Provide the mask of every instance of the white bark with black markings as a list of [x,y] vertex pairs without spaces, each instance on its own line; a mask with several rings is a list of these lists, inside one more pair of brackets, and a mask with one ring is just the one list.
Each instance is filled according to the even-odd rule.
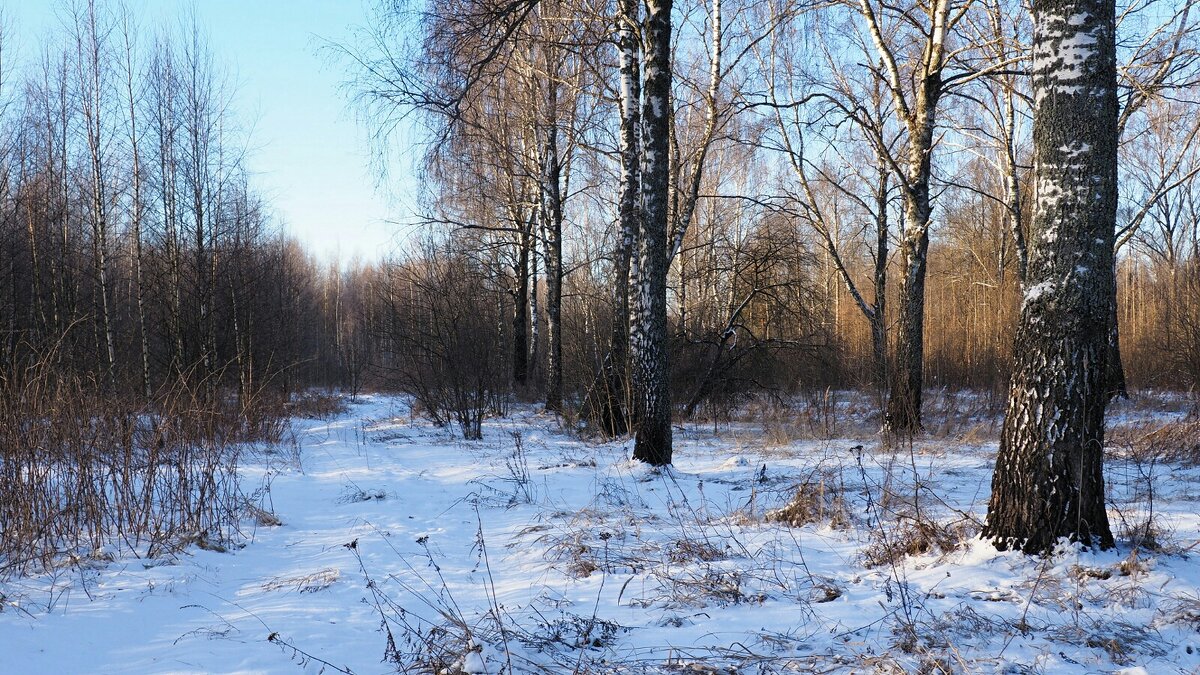
[[1115,8],[1113,0],[1041,0],[1034,3],[1034,153],[1036,189],[1026,286],[1017,334],[1012,380],[984,534],[1001,549],[1018,548],[1028,552],[1047,552],[1061,536],[1106,548],[1114,543],[1104,504],[1103,454],[1110,295],[1113,288],[1113,251],[1117,198],[1117,98],[1115,56]]

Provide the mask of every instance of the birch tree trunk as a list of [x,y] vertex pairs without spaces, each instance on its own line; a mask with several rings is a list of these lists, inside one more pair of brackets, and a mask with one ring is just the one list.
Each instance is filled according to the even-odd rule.
[[149,401],[151,394],[149,347],[145,316],[142,243],[142,218],[143,214],[142,171],[137,124],[136,99],[134,89],[135,74],[130,18],[127,13],[122,15],[125,56],[124,60],[129,121],[129,133],[132,168],[131,185],[131,231],[133,254],[133,271],[140,346],[142,391],[144,397]]
[[105,361],[105,380],[110,389],[116,388],[114,333],[110,305],[108,225],[106,160],[104,153],[103,99],[106,87],[103,76],[106,68],[104,36],[99,32],[97,10],[93,2],[89,1],[80,11],[84,16],[76,15],[76,43],[79,73],[80,103],[85,125],[90,164],[90,218],[93,236],[93,268],[97,280],[99,332],[101,336]]
[[671,22],[672,0],[647,0],[643,40],[645,57],[642,118],[643,139],[641,209],[637,287],[631,341],[638,425],[633,458],[654,465],[668,465],[672,459],[671,406],[669,375],[666,294],[668,251],[670,172],[671,42]]
[[640,230],[640,148],[641,50],[637,27],[639,16],[639,0],[620,0],[618,21],[619,78],[620,82],[620,134],[619,138],[620,170],[618,206],[618,236],[614,258],[613,310],[609,350],[604,362],[585,399],[584,411],[602,434],[615,436],[627,433],[633,424],[629,395],[631,292],[630,279],[634,250]]
[[1104,548],[1114,545],[1104,503],[1103,454],[1110,299],[1114,285],[1113,258],[1117,195],[1117,100],[1115,54],[1115,3],[1111,0],[1034,0],[1034,156],[1037,196],[1032,223],[1028,275],[1016,338],[1014,369],[984,533],[1000,550],[1012,548],[1032,553],[1049,551],[1060,537]]
[[[902,183],[904,219],[899,248],[902,262],[895,360],[896,371],[892,383],[885,424],[886,432],[910,436],[921,429],[924,341],[925,288],[931,209],[931,182],[937,112],[940,101],[948,86],[944,74],[947,63],[947,36],[964,14],[963,8],[949,0],[938,0],[903,11],[902,16],[906,23],[923,27],[919,34],[923,43],[919,58],[909,65],[900,60],[905,54],[901,41],[882,20],[884,13],[897,11],[886,3],[875,4],[870,0],[859,0],[858,9],[866,24],[881,65],[879,72],[893,99],[896,115],[904,125],[907,138],[907,155],[895,170]],[[886,154],[883,143],[877,138],[878,153]]]

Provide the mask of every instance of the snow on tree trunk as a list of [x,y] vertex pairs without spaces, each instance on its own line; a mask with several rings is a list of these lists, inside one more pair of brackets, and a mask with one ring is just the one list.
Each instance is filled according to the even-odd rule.
[[619,147],[621,168],[619,188],[618,215],[619,234],[614,257],[613,313],[609,351],[585,400],[585,412],[602,433],[612,436],[628,433],[633,421],[628,399],[630,346],[630,279],[632,258],[640,227],[640,139],[639,134],[640,120],[641,77],[639,37],[635,28],[639,15],[639,0],[620,0],[618,20],[618,40],[620,95],[619,107],[620,121]]
[[666,282],[668,262],[667,242],[669,225],[670,153],[669,121],[671,101],[671,0],[647,0],[647,13],[643,37],[646,57],[644,71],[642,186],[641,199],[641,233],[638,253],[636,303],[632,332],[634,391],[638,423],[634,453],[635,458],[654,465],[670,464],[672,457],[671,415],[666,310]]
[[1045,553],[1062,537],[1104,548],[1114,544],[1104,504],[1103,455],[1110,296],[1113,288],[1113,257],[1117,188],[1117,101],[1115,59],[1114,0],[1036,0],[1033,5],[1035,28],[1033,61],[1035,106],[1034,139],[1036,198],[1031,231],[1028,274],[1015,345],[1014,369],[984,534],[999,548]]

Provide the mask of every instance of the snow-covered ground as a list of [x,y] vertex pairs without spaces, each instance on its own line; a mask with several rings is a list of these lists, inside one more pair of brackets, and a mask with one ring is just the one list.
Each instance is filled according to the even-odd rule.
[[[293,672],[739,672],[1196,672],[1200,667],[1200,515],[1200,469],[1120,458],[1107,465],[1115,530],[1125,537],[1116,551],[1093,553],[1066,548],[1048,560],[998,552],[974,537],[986,506],[995,444],[982,432],[935,434],[908,447],[884,451],[872,437],[808,440],[758,423],[689,426],[677,432],[675,467],[659,472],[629,460],[630,443],[593,444],[562,433],[555,418],[525,409],[485,425],[485,441],[465,442],[410,415],[402,398],[370,397],[333,421],[296,420],[299,464],[289,451],[248,461],[242,475],[283,524],[247,525],[245,546],[227,553],[193,548],[173,559],[123,559],[0,584],[0,673]],[[1132,548],[1127,533],[1152,514],[1160,546]],[[1135,412],[1119,411],[1122,424],[1138,418]]]

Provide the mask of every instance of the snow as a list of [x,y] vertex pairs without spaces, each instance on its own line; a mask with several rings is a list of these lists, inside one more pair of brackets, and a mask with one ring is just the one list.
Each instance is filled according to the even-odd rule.
[[1085,87],[1072,83],[1083,75],[1083,64],[1096,54],[1096,45],[1106,29],[1103,23],[1098,23],[1089,30],[1080,30],[1092,17],[1086,12],[1063,16],[1045,10],[1035,16],[1036,48],[1033,55],[1033,71],[1036,77],[1041,79],[1041,86],[1035,87],[1036,100],[1040,103],[1045,97],[1052,95],[1075,95],[1094,92],[1085,91]]
[[[261,454],[241,468],[247,485],[270,485],[268,500],[282,526],[246,526],[246,546],[223,553],[192,548],[172,560],[129,556],[0,584],[0,647],[6,672],[204,673],[321,672],[387,673],[436,656],[436,668],[411,672],[709,672],[687,668],[740,666],[745,672],[915,670],[938,659],[964,672],[1169,673],[1200,669],[1200,571],[1190,558],[1200,534],[1200,469],[1181,465],[1147,465],[1130,456],[1107,461],[1115,528],[1148,512],[1146,470],[1155,475],[1153,511],[1169,540],[1166,550],[1087,552],[1065,545],[1049,559],[1001,552],[972,536],[986,507],[996,441],[937,434],[897,451],[882,450],[869,433],[836,438],[769,433],[757,422],[686,426],[676,434],[676,465],[658,470],[630,460],[630,442],[591,443],[563,434],[556,419],[525,407],[485,424],[485,441],[466,442],[411,415],[403,399],[377,395],[330,421],[295,420],[298,453]],[[951,535],[948,546],[868,565],[889,544],[910,544],[915,511]],[[1119,404],[1113,423],[1129,425],[1176,419],[1187,401],[1168,402],[1153,411]],[[792,528],[767,516],[806,494],[809,519]],[[830,408],[843,420],[870,406],[838,400]],[[982,414],[971,422],[995,430],[996,419]],[[385,625],[395,640],[389,663]]]
[[1024,295],[1024,303],[1027,304],[1040,300],[1043,296],[1053,292],[1056,287],[1056,283],[1049,281],[1043,281],[1027,289]]

